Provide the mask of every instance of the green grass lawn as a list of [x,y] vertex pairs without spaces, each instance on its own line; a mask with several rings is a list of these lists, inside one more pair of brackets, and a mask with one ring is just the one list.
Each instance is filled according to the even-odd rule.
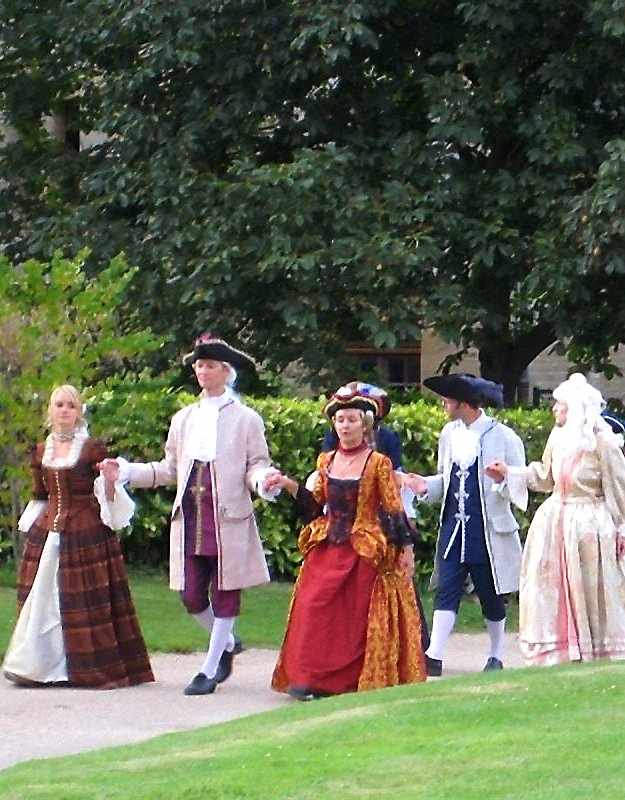
[[[207,634],[186,614],[177,593],[169,590],[166,576],[160,573],[135,570],[130,571],[131,589],[148,649],[153,652],[189,652],[206,648]],[[287,583],[274,583],[244,591],[241,616],[238,621],[236,630],[247,646],[278,648],[281,644],[292,586]],[[15,576],[13,570],[3,566],[0,570],[0,654],[5,652],[15,620]],[[461,606],[457,630],[466,632],[484,629],[479,605],[468,598]],[[510,604],[510,629],[516,629],[518,612],[515,601]],[[423,600],[427,618],[431,620],[431,594],[424,591]]]
[[483,674],[287,706],[278,710],[194,731],[163,736],[142,744],[18,765],[0,773],[0,796],[6,800],[113,800],[124,798],[135,800],[233,800],[337,800],[347,798],[454,800],[613,800],[623,798],[623,748],[621,732],[625,729],[625,663],[594,664]]

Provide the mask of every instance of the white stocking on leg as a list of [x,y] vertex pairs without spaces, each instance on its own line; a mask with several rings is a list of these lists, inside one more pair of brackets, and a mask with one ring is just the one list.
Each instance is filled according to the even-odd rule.
[[503,662],[503,654],[505,642],[505,626],[506,618],[498,621],[485,620],[488,633],[490,640],[490,657],[493,657]]
[[[211,632],[213,627],[215,618],[211,606],[199,613],[191,615],[200,626],[209,632]],[[234,649],[235,643],[234,635],[231,635],[225,648],[229,653]]]
[[190,614],[201,627],[210,632],[212,630],[215,618],[212,609],[210,605],[203,611],[195,614]]
[[231,650],[234,645],[234,641],[232,633],[236,617],[224,618],[215,618],[210,640],[207,654],[200,671],[209,678],[214,677],[221,657],[225,649]]
[[456,618],[456,613],[448,610],[435,610],[433,616],[432,629],[430,637],[430,644],[426,653],[431,659],[443,660],[446,643],[454,627]]

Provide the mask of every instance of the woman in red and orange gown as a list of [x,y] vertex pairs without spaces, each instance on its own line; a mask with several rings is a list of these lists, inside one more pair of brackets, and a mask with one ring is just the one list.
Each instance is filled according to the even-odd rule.
[[297,542],[304,559],[293,593],[284,640],[273,676],[272,687],[303,700],[321,696],[422,681],[426,679],[421,638],[421,618],[412,581],[413,562],[411,529],[406,518],[390,460],[369,445],[376,399],[355,394],[346,397],[337,393],[327,404],[325,411],[332,421],[339,438],[338,449],[320,454],[312,481],[312,491],[281,474],[273,475],[272,484],[286,489],[296,500],[299,512],[306,522]]

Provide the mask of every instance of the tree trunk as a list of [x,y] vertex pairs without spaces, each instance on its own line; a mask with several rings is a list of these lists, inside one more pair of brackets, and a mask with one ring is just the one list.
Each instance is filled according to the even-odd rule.
[[555,334],[551,326],[544,324],[538,326],[529,333],[512,342],[501,338],[501,334],[493,332],[489,334],[486,330],[484,338],[487,343],[480,346],[479,351],[480,369],[482,377],[502,384],[504,388],[504,406],[511,406],[516,402],[518,386],[523,373],[531,363],[544,349],[555,341]]

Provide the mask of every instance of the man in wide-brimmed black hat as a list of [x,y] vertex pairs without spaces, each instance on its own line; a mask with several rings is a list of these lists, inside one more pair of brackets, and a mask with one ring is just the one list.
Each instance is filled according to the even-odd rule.
[[506,482],[496,483],[485,474],[485,466],[501,458],[496,454],[507,453],[508,464],[525,465],[524,447],[520,439],[510,428],[485,414],[482,407],[488,404],[499,408],[503,403],[502,386],[464,372],[425,379],[424,385],[443,398],[443,405],[450,421],[442,430],[439,442],[437,474],[427,477],[409,476],[404,480],[423,501],[442,503],[432,585],[437,589],[430,645],[426,653],[428,675],[440,676],[446,642],[453,628],[466,581],[470,576],[480,601],[490,640],[490,649],[484,670],[502,669],[506,610],[503,595],[518,590],[521,550],[517,523],[511,511]]
[[240,608],[240,589],[269,581],[268,570],[253,511],[251,491],[271,501],[277,493],[265,491],[266,478],[272,472],[262,419],[255,411],[244,405],[232,391],[237,369],[255,369],[253,358],[208,331],[197,338],[192,351],[183,357],[183,364],[192,366],[202,392],[198,401],[177,412],[172,418],[163,461],[144,464],[110,460],[103,463],[102,470],[109,479],[129,480],[131,486],[148,488],[173,483],[178,487],[172,511],[170,545],[170,587],[178,591],[187,610],[201,626],[210,631],[208,651],[199,672],[185,689],[187,695],[211,694],[231,673],[235,642],[233,627]]

